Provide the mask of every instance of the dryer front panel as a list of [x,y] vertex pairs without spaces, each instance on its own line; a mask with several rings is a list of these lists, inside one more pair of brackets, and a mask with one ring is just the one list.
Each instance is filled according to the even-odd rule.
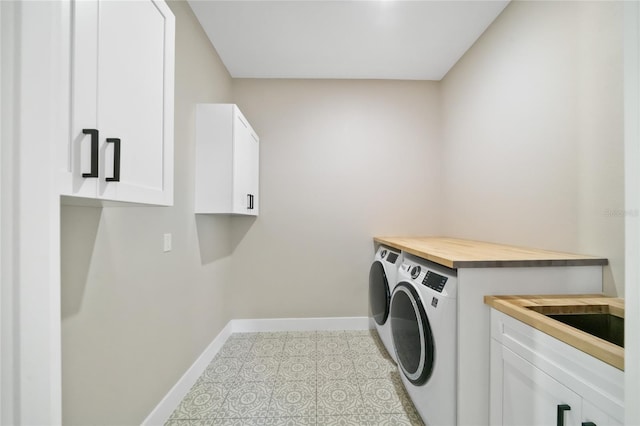
[[390,293],[387,276],[383,264],[379,261],[375,260],[371,266],[369,277],[369,295],[371,312],[375,322],[379,325],[385,324],[389,315]]

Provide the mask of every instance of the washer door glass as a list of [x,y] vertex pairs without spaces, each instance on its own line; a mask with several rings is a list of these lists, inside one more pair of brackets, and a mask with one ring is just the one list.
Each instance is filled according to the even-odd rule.
[[405,376],[415,385],[422,385],[428,380],[433,370],[434,358],[434,347],[433,336],[423,304],[418,293],[412,285],[406,282],[400,282],[394,290],[390,308],[391,322],[391,330],[398,363]]
[[382,325],[387,321],[389,314],[390,294],[387,277],[382,263],[376,260],[371,266],[369,277],[369,295],[371,312],[375,321],[378,325]]

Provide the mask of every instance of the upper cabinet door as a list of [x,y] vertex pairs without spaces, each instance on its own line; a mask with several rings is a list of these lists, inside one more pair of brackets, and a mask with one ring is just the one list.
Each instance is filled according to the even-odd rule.
[[250,136],[251,149],[250,153],[251,175],[251,184],[252,202],[251,206],[252,214],[257,216],[259,213],[259,148],[259,138],[255,132],[251,131]]
[[[173,105],[175,20],[167,5],[161,1],[148,0],[128,1],[108,1],[78,1],[74,3],[74,21],[72,25],[72,106],[70,160],[71,188],[67,182],[63,187],[63,194],[116,201],[168,205],[173,204]],[[95,151],[85,129],[93,129],[98,131],[97,177],[87,177]],[[94,185],[96,190],[92,196],[90,187]]]
[[234,165],[233,188],[233,212],[239,214],[258,215],[258,177],[259,147],[258,138],[245,118],[236,106],[234,117],[234,128],[233,161]]

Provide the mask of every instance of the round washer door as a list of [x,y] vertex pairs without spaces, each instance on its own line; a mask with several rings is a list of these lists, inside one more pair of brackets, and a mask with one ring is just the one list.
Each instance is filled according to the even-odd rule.
[[377,260],[371,265],[369,277],[369,295],[371,312],[375,321],[378,325],[384,325],[389,316],[390,294],[386,273],[383,264]]
[[401,282],[394,288],[390,309],[391,330],[398,363],[403,373],[411,383],[418,386],[426,383],[432,373],[434,361],[434,342],[431,328],[423,304],[417,291],[412,285],[406,282]]

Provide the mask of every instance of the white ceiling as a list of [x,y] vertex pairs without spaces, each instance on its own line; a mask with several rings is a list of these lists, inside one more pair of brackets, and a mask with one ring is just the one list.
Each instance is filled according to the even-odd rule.
[[389,0],[368,1],[306,0],[282,1],[262,0],[256,1],[234,0],[189,0],[191,7],[231,75],[237,78],[340,78],[375,79],[440,80],[478,38],[508,4],[508,0],[436,1],[411,1]]

